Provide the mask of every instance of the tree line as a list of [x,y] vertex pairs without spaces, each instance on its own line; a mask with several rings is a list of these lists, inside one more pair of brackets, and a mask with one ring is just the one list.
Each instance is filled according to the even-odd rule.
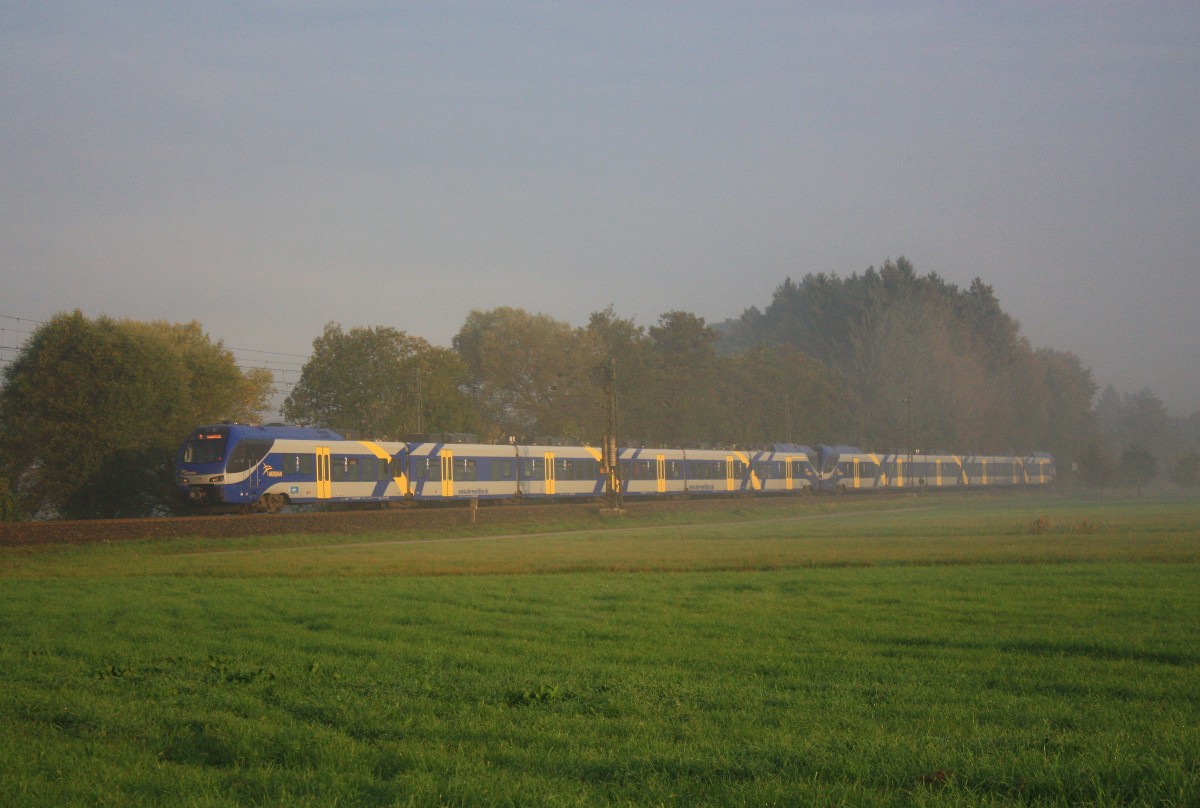
[[[1152,391],[1122,397],[1109,387],[1100,394],[1091,372],[1074,354],[1032,347],[982,279],[963,290],[933,274],[920,276],[904,258],[847,277],[819,274],[781,283],[768,306],[713,326],[694,314],[673,310],[646,327],[604,308],[578,327],[512,306],[471,312],[447,349],[391,326],[325,326],[280,413],[287,422],[328,427],[363,439],[402,440],[421,435],[469,434],[484,442],[537,441],[601,442],[613,400],[622,445],[747,447],[775,442],[850,443],[881,450],[1011,453],[1046,450],[1058,458],[1061,479],[1094,485],[1145,483],[1164,469],[1179,485],[1200,486],[1200,415],[1172,420]],[[239,370],[230,351],[208,337],[199,325],[86,318],[79,311],[56,316],[32,334],[4,373],[0,397],[0,518],[60,516],[83,518],[163,514],[179,506],[171,474],[172,452],[194,426],[221,421],[259,421],[273,390],[269,370]]]

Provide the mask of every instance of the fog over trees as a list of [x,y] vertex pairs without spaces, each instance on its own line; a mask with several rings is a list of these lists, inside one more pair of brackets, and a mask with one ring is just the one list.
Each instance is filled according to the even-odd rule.
[[1097,384],[1077,356],[1048,349],[1035,350],[1020,333],[1018,323],[1001,310],[991,287],[978,278],[965,291],[933,274],[920,277],[904,258],[843,278],[822,274],[784,281],[765,310],[749,309],[739,319],[722,324],[724,351],[737,352],[754,345],[789,345],[813,357],[833,372],[849,397],[848,442],[881,448],[1010,453],[1036,449],[1050,451],[1069,463],[1077,460],[1093,434],[1091,403]]
[[[1152,390],[1121,394],[1110,386],[1100,391],[1090,369],[1075,355],[1030,344],[981,278],[964,290],[934,274],[922,276],[903,258],[844,277],[820,273],[782,282],[767,305],[716,325],[688,311],[669,311],[647,326],[622,317],[609,306],[578,327],[513,306],[471,312],[447,349],[388,325],[326,325],[280,413],[291,422],[327,427],[363,438],[402,440],[421,434],[469,433],[487,442],[564,440],[598,446],[614,399],[622,445],[755,447],[775,442],[855,444],[873,450],[1002,454],[1047,451],[1055,455],[1063,484],[1144,486],[1165,480],[1190,490],[1200,487],[1200,414],[1173,419]],[[4,372],[0,398],[0,517],[142,515],[172,509],[170,452],[197,425],[228,420],[257,421],[272,388],[269,371],[239,369],[229,351],[203,333],[201,326],[91,319],[77,312],[57,316],[33,333]]]

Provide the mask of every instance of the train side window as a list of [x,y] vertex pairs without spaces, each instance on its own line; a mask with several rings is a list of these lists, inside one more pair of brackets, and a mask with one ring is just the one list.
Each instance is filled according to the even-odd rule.
[[657,479],[656,465],[654,461],[646,460],[638,460],[634,461],[622,461],[622,475],[624,480],[653,480]]
[[476,481],[478,478],[477,467],[477,463],[474,459],[457,457],[454,460],[454,476],[456,481]]
[[315,455],[293,455],[283,455],[282,467],[283,473],[287,475],[306,474],[311,475],[315,473]]
[[626,460],[620,462],[620,470],[621,478],[626,481],[643,480],[655,479],[653,465],[650,461],[640,460],[632,461]]
[[360,480],[370,482],[378,480],[378,465],[377,458],[367,458],[358,463],[361,470]]
[[413,479],[425,481],[441,481],[441,467],[440,458],[420,457],[412,459],[411,463]]
[[272,445],[272,441],[244,441],[236,445],[230,457],[227,467],[227,472],[241,472],[251,468],[259,463],[265,456]]

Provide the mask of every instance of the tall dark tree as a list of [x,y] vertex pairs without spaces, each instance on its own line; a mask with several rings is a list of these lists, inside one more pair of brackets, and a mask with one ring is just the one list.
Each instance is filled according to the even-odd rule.
[[[628,443],[644,443],[652,428],[656,410],[652,398],[644,393],[654,385],[649,356],[649,342],[645,328],[628,319],[618,317],[610,305],[604,310],[591,314],[585,332],[592,346],[592,355],[598,364],[612,363],[616,376],[615,404],[616,408],[618,436]],[[604,390],[596,389],[592,395],[600,395]]]
[[1179,455],[1174,459],[1168,471],[1169,478],[1174,484],[1187,489],[1195,489],[1200,488],[1200,452],[1193,450]]
[[11,521],[19,521],[19,512],[14,498],[10,489],[7,481],[4,477],[0,476],[0,522]]
[[717,441],[749,447],[777,442],[818,443],[835,443],[845,439],[848,396],[839,379],[823,365],[790,345],[769,346],[760,344],[735,355],[723,357],[718,387],[723,410]]
[[1012,452],[1044,447],[1056,424],[1069,427],[1070,438],[1059,443],[1079,456],[1088,437],[1088,410],[1077,393],[1091,384],[1079,378],[1071,361],[1047,355],[1040,357],[1020,334],[1018,323],[1003,311],[992,288],[977,278],[963,291],[934,274],[919,276],[910,262],[901,258],[844,278],[828,274],[808,275],[799,282],[785,280],[765,310],[749,309],[738,322],[723,324],[723,351],[741,350],[756,343],[792,345],[821,362],[841,378],[850,396],[848,440],[880,448],[898,447],[911,439],[917,448]]
[[1092,442],[1085,449],[1079,463],[1080,474],[1082,482],[1088,486],[1098,488],[1108,487],[1118,482],[1118,469],[1117,462],[1105,446],[1098,442]]
[[661,315],[658,324],[648,329],[648,351],[653,381],[649,388],[641,392],[653,405],[649,438],[668,445],[683,445],[716,441],[719,435],[720,405],[716,385],[718,366],[715,344],[719,336],[716,330],[708,326],[703,318],[687,312],[675,311]]
[[1042,417],[1037,424],[1037,433],[1030,445],[1051,453],[1056,457],[1059,469],[1065,471],[1078,464],[1088,445],[1097,438],[1096,422],[1090,404],[1098,388],[1090,371],[1075,354],[1040,348],[1036,355],[1042,375],[1042,382],[1039,388],[1043,397]]
[[1157,460],[1151,452],[1143,447],[1134,446],[1127,449],[1122,455],[1120,462],[1120,474],[1129,482],[1135,485],[1139,494],[1142,488],[1157,476],[1158,470]]
[[1177,441],[1175,425],[1161,400],[1147,387],[1136,393],[1119,395],[1110,384],[1103,391],[1096,405],[1096,416],[1100,433],[1104,439],[1117,446],[1141,446],[1157,456],[1170,457],[1175,449]]

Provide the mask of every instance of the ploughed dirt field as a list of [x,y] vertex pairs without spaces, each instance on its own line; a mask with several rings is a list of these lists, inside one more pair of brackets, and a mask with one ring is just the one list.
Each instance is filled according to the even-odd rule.
[[[19,522],[0,522],[0,546],[102,542],[162,538],[205,537],[216,538],[294,533],[321,534],[399,533],[477,524],[519,524],[552,521],[557,517],[610,519],[606,504],[582,502],[547,505],[480,505],[474,513],[468,505],[390,510],[350,510],[298,513],[173,517],[145,519]],[[691,499],[627,502],[624,507],[628,514],[646,514],[678,511],[730,509],[746,505],[749,499]],[[754,507],[795,506],[796,497],[754,498]]]

